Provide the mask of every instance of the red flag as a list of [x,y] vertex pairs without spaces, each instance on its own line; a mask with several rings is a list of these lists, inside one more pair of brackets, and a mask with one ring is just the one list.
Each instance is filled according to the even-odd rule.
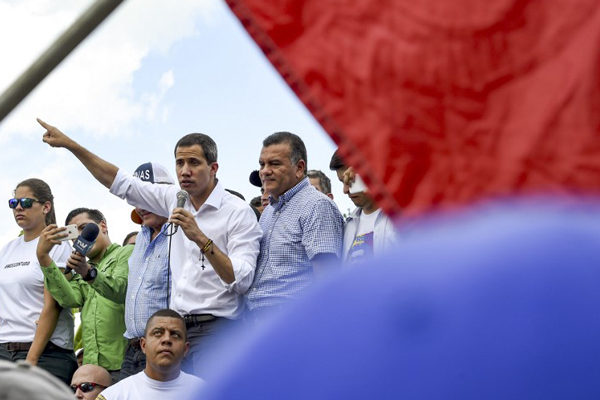
[[600,9],[596,0],[452,0],[328,0],[227,0],[228,4],[278,71],[339,146],[341,155],[364,177],[380,205],[390,214],[415,214],[437,207],[450,207],[500,195],[530,193],[598,192],[600,185]]

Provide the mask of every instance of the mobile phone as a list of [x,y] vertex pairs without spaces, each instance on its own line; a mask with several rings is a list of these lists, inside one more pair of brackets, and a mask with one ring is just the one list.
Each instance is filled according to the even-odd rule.
[[79,232],[76,224],[71,224],[73,225],[67,225],[66,227],[66,231],[62,232],[67,234],[67,237],[61,239],[62,241],[69,240],[75,240],[79,236]]
[[349,193],[352,194],[368,191],[368,189],[366,185],[362,179],[358,174],[355,174],[355,178],[354,181],[349,188]]

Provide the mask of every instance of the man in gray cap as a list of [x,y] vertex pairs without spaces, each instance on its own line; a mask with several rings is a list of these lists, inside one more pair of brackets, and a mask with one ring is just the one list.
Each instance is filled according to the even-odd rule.
[[27,362],[23,361],[12,362],[0,360],[0,399],[23,400],[73,400],[73,394],[63,382],[46,371]]
[[[125,303],[125,321],[126,329],[125,336],[128,340],[121,371],[120,380],[144,370],[146,358],[140,347],[140,340],[143,336],[146,323],[151,315],[159,309],[168,308],[168,302],[170,271],[168,252],[167,218],[155,214],[141,208],[137,207],[131,213],[132,221],[141,225],[141,229],[137,236],[134,249],[129,261],[129,273],[127,291]],[[157,163],[149,162],[141,165],[135,170],[134,175],[143,181],[161,185],[173,185],[174,181],[170,176],[165,167]]]

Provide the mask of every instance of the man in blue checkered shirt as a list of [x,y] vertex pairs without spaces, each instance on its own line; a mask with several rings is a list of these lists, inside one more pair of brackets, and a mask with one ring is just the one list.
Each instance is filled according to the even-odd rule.
[[[127,292],[125,302],[125,321],[126,331],[124,335],[128,341],[123,362],[120,373],[120,379],[124,379],[143,370],[146,365],[146,357],[140,346],[140,339],[144,334],[147,321],[156,311],[168,307],[168,289],[169,283],[168,264],[168,239],[166,232],[168,219],[137,207],[131,212],[131,220],[136,223],[142,225],[136,240],[135,246],[129,261],[129,272]],[[171,185],[176,184],[164,166],[153,162],[149,162],[141,165],[135,170],[134,175],[144,181],[156,184],[164,184]]]
[[342,249],[343,229],[343,218],[334,202],[311,185],[306,175],[307,167],[307,158],[305,145],[297,135],[287,132],[277,132],[264,139],[259,161],[260,165],[260,175],[265,191],[269,193],[270,205],[265,208],[260,219],[260,225],[263,231],[257,267],[253,283],[246,295],[246,301],[249,318],[254,320],[301,294],[314,280],[315,275],[337,266]]

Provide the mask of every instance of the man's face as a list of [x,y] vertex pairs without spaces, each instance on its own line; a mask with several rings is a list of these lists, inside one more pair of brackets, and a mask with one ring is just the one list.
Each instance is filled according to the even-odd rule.
[[260,175],[265,191],[276,199],[297,184],[303,178],[305,161],[300,159],[296,164],[292,164],[290,156],[291,152],[289,143],[282,143],[280,144],[275,144],[262,148],[259,160],[260,168]]
[[185,327],[182,321],[176,318],[169,317],[157,316],[150,321],[145,337],[142,338],[140,344],[143,351],[146,355],[147,367],[157,370],[166,371],[172,371],[180,368],[181,363],[189,348],[189,342],[186,341],[185,334]]
[[214,180],[218,167],[217,163],[208,164],[201,146],[196,144],[191,146],[179,146],[176,150],[176,172],[180,187],[188,192],[192,198],[199,197],[208,196],[211,184]]
[[146,210],[136,207],[135,210],[138,215],[142,221],[142,224],[150,228],[156,232],[160,231],[164,223],[166,223],[168,219],[152,213]]
[[326,194],[322,189],[320,182],[320,179],[318,178],[309,177],[309,181],[311,185],[315,187],[319,192]]
[[93,260],[106,249],[108,243],[110,242],[107,237],[107,230],[105,222],[97,223],[91,219],[88,214],[84,212],[79,214],[75,216],[69,221],[67,221],[67,224],[75,224],[80,234],[87,224],[94,224],[98,225],[99,229],[98,237],[92,248],[89,251],[86,256],[91,260]]
[[350,186],[343,181],[343,176],[346,169],[342,168],[335,171],[339,180],[339,181],[343,183],[343,192],[348,195],[351,200],[355,205],[357,207],[364,208],[374,202],[367,192],[361,192],[350,194],[349,192]]
[[269,205],[269,193],[265,190],[264,189],[264,185],[263,183],[263,188],[261,191],[261,204],[263,208],[263,209]]
[[[75,391],[75,398],[80,399],[91,400],[96,399],[100,392],[111,384],[109,380],[110,376],[104,375],[98,372],[96,366],[90,365],[84,365],[75,372],[72,378],[71,385],[77,387]],[[84,383],[94,383],[96,384],[92,390],[88,392],[82,392],[80,385]],[[84,385],[84,387],[88,385]]]

